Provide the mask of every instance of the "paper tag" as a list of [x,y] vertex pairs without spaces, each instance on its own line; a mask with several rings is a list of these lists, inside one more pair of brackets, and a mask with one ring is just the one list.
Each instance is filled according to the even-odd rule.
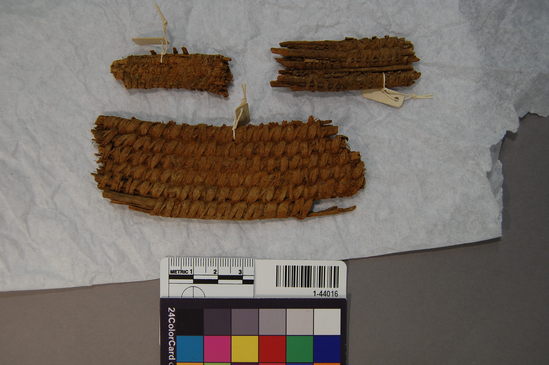
[[365,98],[388,105],[392,107],[400,108],[403,104],[405,100],[412,99],[423,99],[432,98],[431,94],[422,95],[410,94],[403,93],[393,90],[386,88],[386,78],[385,73],[382,73],[382,89],[367,89],[363,91],[362,96]]
[[163,57],[167,52],[168,44],[171,44],[168,40],[167,32],[167,28],[168,22],[157,3],[155,6],[156,10],[162,22],[162,27],[163,37],[140,37],[131,39],[137,44],[140,45],[162,45],[162,50],[160,60],[161,64],[163,61]]
[[142,38],[132,38],[133,42],[134,42],[139,45],[160,45],[169,44],[168,40],[162,37],[144,37]]
[[405,98],[404,96],[394,93],[387,92],[383,89],[369,89],[363,91],[362,96],[365,98],[388,105],[392,107],[400,108],[403,105]]
[[237,139],[236,138],[236,130],[239,125],[244,125],[250,122],[250,115],[249,106],[247,101],[246,90],[246,84],[242,84],[243,97],[240,104],[236,108],[234,113],[235,115],[233,122],[232,130],[233,134],[233,140]]
[[340,298],[346,298],[346,277],[347,273],[346,264],[342,261],[294,260],[271,260],[244,258],[194,257],[169,257],[161,260],[161,297],[184,298]]

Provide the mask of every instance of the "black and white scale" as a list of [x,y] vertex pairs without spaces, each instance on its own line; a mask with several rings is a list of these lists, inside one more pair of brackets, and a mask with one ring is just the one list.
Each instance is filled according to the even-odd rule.
[[162,261],[161,268],[162,277],[169,279],[162,283],[161,294],[167,297],[196,298],[205,297],[253,297],[255,272],[254,265],[254,259],[250,258],[193,257],[169,257]]
[[161,261],[161,297],[185,298],[304,298],[335,297],[344,298],[346,294],[346,265],[343,261],[321,260],[279,260],[244,258],[203,257],[167,257]]

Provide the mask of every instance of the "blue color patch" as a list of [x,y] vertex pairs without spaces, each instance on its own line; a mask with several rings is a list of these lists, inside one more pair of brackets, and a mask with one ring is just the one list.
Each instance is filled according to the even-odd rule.
[[313,347],[314,357],[314,362],[327,363],[333,363],[340,362],[341,356],[341,341],[339,335],[329,336],[331,335],[321,335],[317,336],[314,336],[314,343]]
[[203,336],[176,336],[176,362],[203,362]]

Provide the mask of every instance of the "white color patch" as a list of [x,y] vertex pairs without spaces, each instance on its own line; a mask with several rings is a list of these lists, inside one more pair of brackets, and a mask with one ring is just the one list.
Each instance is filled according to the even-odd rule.
[[330,309],[316,308],[314,310],[314,335],[339,335],[341,332],[341,318],[340,309],[328,308]]

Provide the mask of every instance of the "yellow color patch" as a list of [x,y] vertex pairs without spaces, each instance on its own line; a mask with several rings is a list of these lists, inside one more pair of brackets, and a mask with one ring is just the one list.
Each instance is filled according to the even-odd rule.
[[232,336],[232,362],[258,362],[258,336]]

